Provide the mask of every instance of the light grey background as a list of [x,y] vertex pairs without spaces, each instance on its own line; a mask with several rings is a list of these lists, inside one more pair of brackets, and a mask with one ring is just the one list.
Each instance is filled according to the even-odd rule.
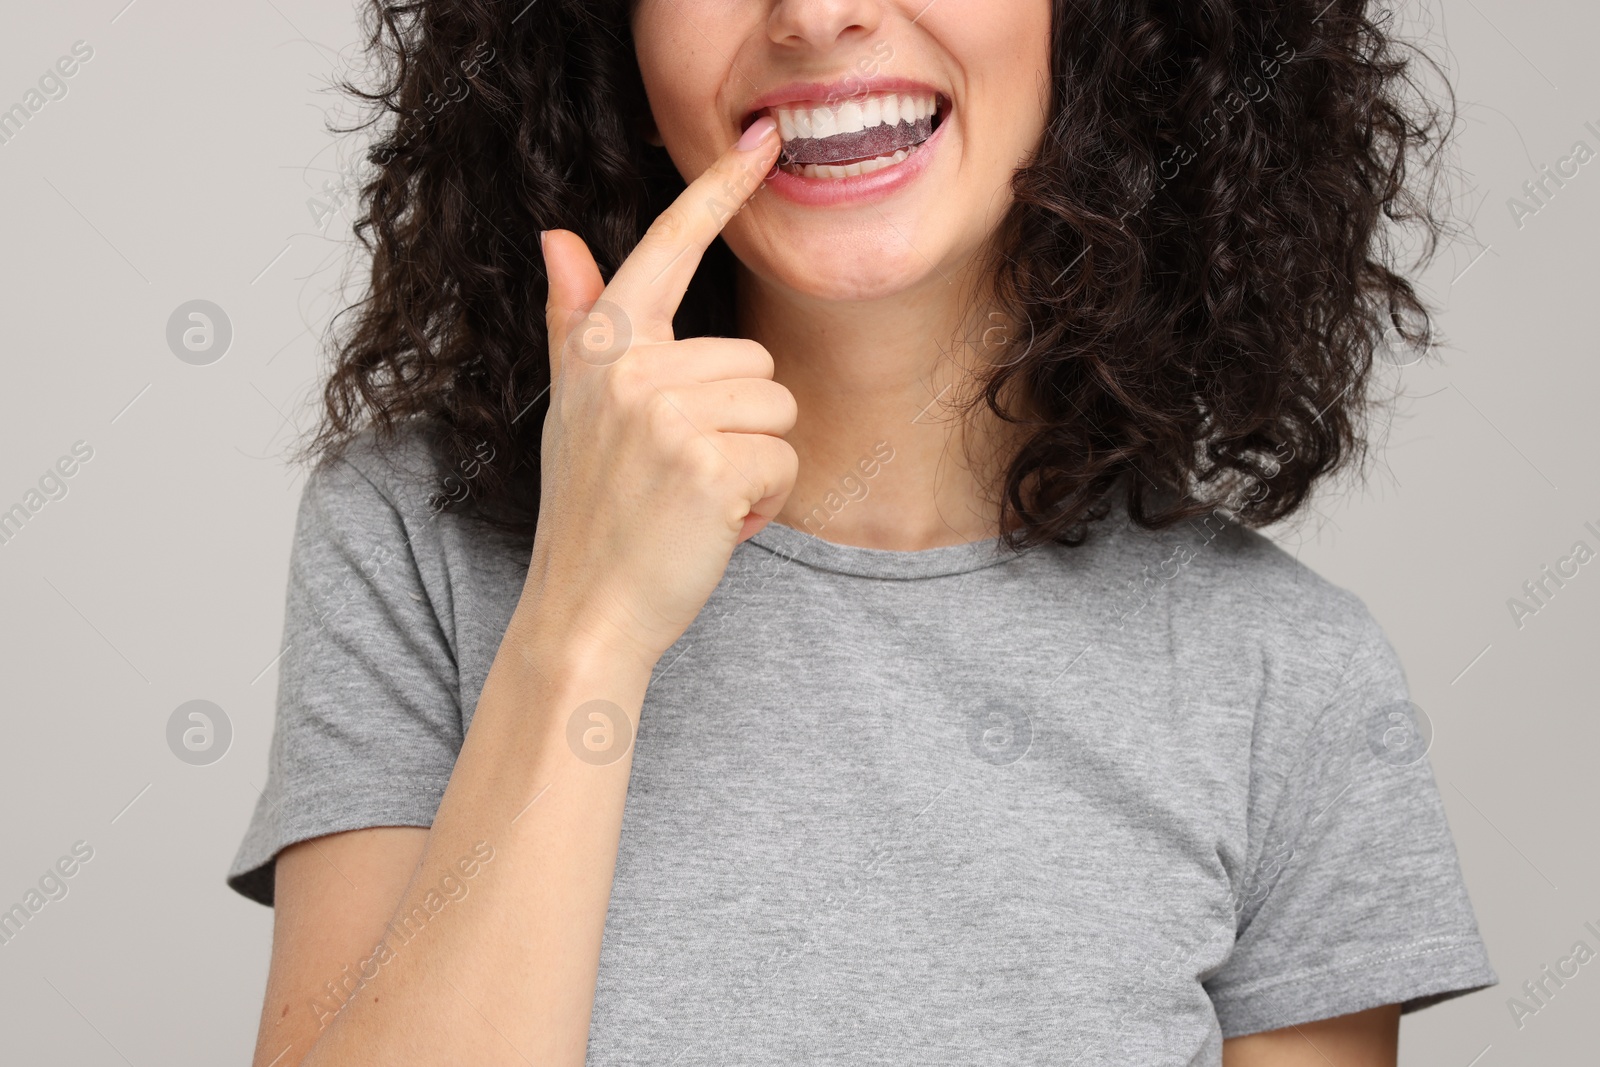
[[[318,342],[338,301],[351,213],[337,203],[350,158],[323,130],[342,106],[327,80],[357,54],[353,8],[308,0],[77,0],[6,8],[0,33],[0,108],[17,101],[79,39],[95,54],[0,152],[0,510],[16,502],[79,440],[95,454],[0,553],[0,670],[5,739],[0,744],[0,908],[9,908],[78,840],[94,847],[91,859],[0,954],[0,1043],[9,1062],[76,1065],[246,1063],[253,1043],[270,942],[271,912],[230,893],[221,881],[265,776],[289,539],[300,479],[281,454],[308,415],[320,368]],[[1402,1063],[1444,1066],[1593,1062],[1600,961],[1590,962],[1518,1029],[1506,1000],[1581,940],[1600,951],[1600,846],[1594,834],[1600,560],[1589,564],[1519,630],[1506,602],[1581,539],[1600,549],[1600,453],[1595,424],[1600,158],[1588,164],[1520,227],[1506,201],[1581,140],[1600,153],[1600,8],[1574,0],[1531,7],[1508,0],[1434,0],[1425,14],[1461,95],[1456,192],[1473,225],[1426,277],[1450,343],[1439,362],[1383,372],[1395,398],[1370,475],[1277,536],[1322,573],[1362,595],[1393,638],[1436,735],[1432,757],[1501,987],[1431,1009],[1404,1023]],[[166,343],[168,316],[196,298],[219,304],[233,325],[231,349],[211,366],[181,362]],[[208,766],[181,761],[168,747],[168,718],[189,700],[214,701],[232,722],[231,749]]]

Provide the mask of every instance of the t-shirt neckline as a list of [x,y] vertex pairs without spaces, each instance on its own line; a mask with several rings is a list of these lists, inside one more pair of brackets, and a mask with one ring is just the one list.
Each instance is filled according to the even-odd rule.
[[772,522],[749,538],[749,542],[785,558],[815,569],[859,577],[903,580],[939,577],[967,573],[1019,558],[1032,549],[1013,550],[999,537],[960,544],[916,550],[889,550],[847,545],[825,540],[804,530]]

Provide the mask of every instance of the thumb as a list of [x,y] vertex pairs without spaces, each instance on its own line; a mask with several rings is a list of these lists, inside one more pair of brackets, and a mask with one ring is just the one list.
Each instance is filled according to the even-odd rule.
[[552,383],[558,379],[561,371],[561,355],[572,327],[593,305],[606,288],[598,267],[583,238],[567,230],[556,229],[542,232],[541,243],[548,281],[546,315]]

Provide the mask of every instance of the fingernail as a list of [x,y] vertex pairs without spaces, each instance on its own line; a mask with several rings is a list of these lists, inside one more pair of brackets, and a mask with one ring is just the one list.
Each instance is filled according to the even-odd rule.
[[735,147],[741,151],[750,151],[761,145],[777,127],[776,121],[769,116],[762,116],[746,130]]
[[539,244],[540,242],[541,252],[543,252],[547,230],[541,230],[538,234]]

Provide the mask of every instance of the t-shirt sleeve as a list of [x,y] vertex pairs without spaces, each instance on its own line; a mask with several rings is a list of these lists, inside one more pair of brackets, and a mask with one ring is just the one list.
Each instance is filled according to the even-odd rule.
[[1289,768],[1264,837],[1251,852],[1259,857],[1236,903],[1236,942],[1228,959],[1205,983],[1225,1037],[1276,1029],[1395,1003],[1407,1012],[1496,983],[1470,904],[1437,787],[1426,754],[1431,735],[1424,717],[1409,704],[1405,677],[1392,647],[1363,607],[1359,634],[1332,698],[1290,751]]
[[431,515],[408,515],[347,459],[319,465],[307,482],[299,507],[291,558],[275,720],[267,776],[245,836],[227,877],[229,886],[248,897],[272,905],[275,857],[286,846],[325,834],[381,825],[430,827],[462,743],[463,731],[455,658],[425,590],[411,541],[426,535]]

